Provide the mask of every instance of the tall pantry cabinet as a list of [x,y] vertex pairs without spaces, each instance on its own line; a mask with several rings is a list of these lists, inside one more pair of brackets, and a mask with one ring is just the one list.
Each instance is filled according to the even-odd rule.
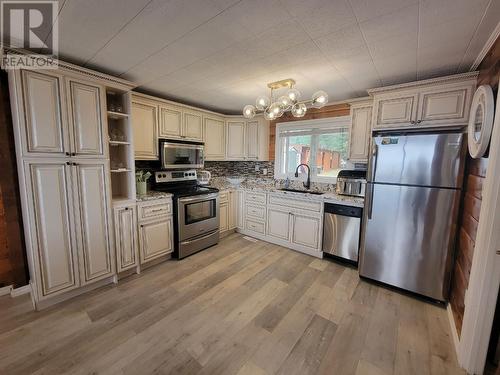
[[115,273],[114,238],[112,227],[109,153],[107,145],[108,129],[106,118],[106,87],[101,80],[61,68],[52,70],[22,70],[9,72],[9,80],[25,233],[33,300],[37,309],[43,305],[69,297],[102,284],[96,282],[111,282]]

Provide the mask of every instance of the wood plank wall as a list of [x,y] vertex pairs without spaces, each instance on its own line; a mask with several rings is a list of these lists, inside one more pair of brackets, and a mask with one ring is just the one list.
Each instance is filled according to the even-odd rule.
[[313,108],[308,110],[305,116],[301,118],[295,118],[288,112],[278,119],[270,123],[269,152],[269,160],[275,160],[275,150],[276,128],[276,123],[292,121],[307,120],[326,118],[332,117],[347,116],[350,114],[350,108],[349,104],[340,104],[334,105],[326,106],[320,109]]
[[14,140],[7,77],[5,71],[0,71],[0,287],[11,285],[19,287],[27,284],[28,278],[26,255],[19,191]]
[[[457,330],[460,336],[465,308],[464,300],[469,281],[479,218],[482,198],[482,188],[488,164],[488,158],[484,157],[480,159],[473,159],[468,156],[466,163],[465,176],[465,193],[462,200],[457,244],[456,249],[456,260],[451,288],[450,302]],[[498,83],[500,75],[500,40],[498,38],[477,69],[480,71],[478,79],[478,85],[485,84],[491,85],[495,91],[498,91]]]

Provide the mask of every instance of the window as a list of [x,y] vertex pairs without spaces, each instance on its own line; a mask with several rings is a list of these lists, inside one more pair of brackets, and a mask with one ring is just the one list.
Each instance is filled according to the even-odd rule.
[[[348,161],[348,153],[350,118],[346,117],[333,118],[317,120],[299,121],[278,124],[276,131],[276,151],[275,174],[276,178],[284,178],[289,177],[294,180],[296,167],[301,164],[308,164],[311,168],[311,180],[322,182],[335,182],[338,170],[352,168],[353,164]],[[298,171],[302,174],[307,174],[307,168],[302,166]],[[298,176],[303,180],[303,176]]]

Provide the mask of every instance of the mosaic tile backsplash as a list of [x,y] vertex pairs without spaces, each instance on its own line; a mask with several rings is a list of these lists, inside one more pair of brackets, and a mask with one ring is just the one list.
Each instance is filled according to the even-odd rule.
[[[250,178],[264,178],[273,179],[274,171],[274,161],[206,161],[204,169],[208,171],[212,174],[212,177],[229,177],[238,176]],[[263,169],[267,169],[267,174],[265,175],[262,173]],[[254,170],[256,166],[260,167],[258,171]]]

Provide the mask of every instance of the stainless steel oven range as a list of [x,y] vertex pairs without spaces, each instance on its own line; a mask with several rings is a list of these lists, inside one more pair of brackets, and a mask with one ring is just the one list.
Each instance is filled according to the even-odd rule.
[[155,172],[155,181],[154,190],[169,192],[173,194],[174,213],[174,236],[175,248],[174,255],[178,260],[218,243],[219,237],[219,196],[218,189],[197,185],[197,181],[196,170],[188,170],[186,171],[163,171]]

